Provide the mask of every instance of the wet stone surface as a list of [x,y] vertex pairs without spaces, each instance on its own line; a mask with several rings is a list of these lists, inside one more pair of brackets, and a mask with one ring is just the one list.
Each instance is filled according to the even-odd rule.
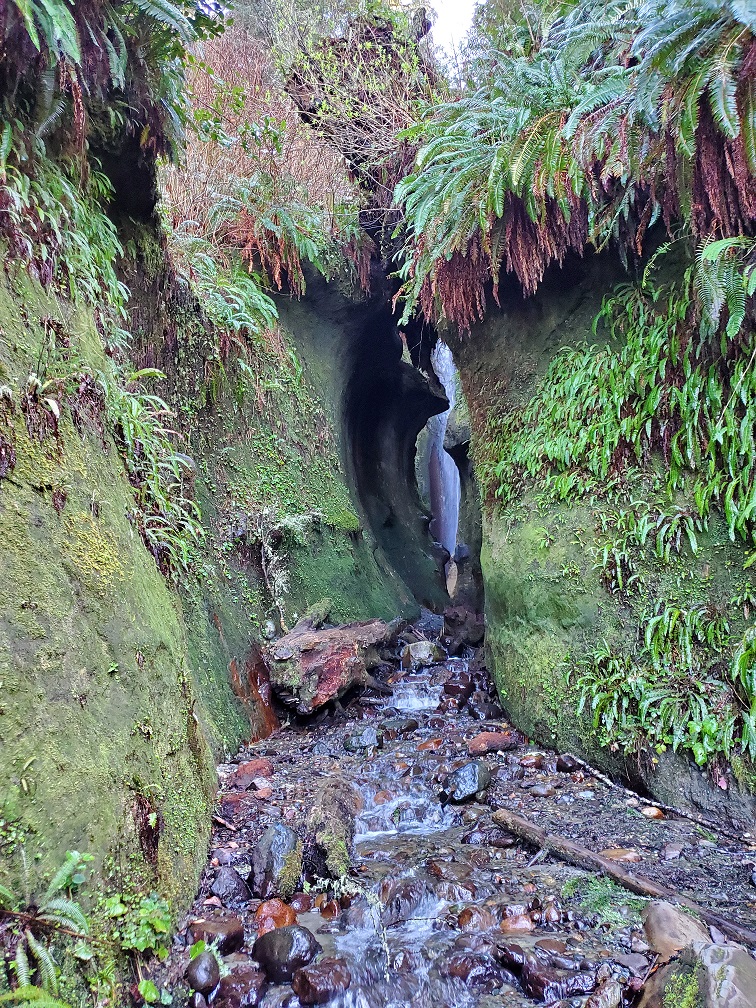
[[[391,694],[369,689],[340,709],[324,711],[307,724],[294,724],[243,750],[235,763],[220,767],[219,808],[231,808],[217,823],[201,891],[168,961],[155,976],[173,991],[176,1005],[190,1004],[188,979],[194,977],[208,1005],[258,1005],[269,1008],[324,1004],[337,1008],[519,1008],[544,1003],[566,1008],[626,1008],[637,1003],[657,961],[640,917],[643,903],[521,842],[492,821],[493,812],[505,807],[596,852],[621,851],[627,866],[751,927],[756,921],[756,890],[750,880],[756,853],[747,846],[665,813],[595,778],[572,757],[529,746],[500,710],[477,652],[424,667],[401,666],[401,639],[393,660],[378,673]],[[214,975],[208,961],[191,968],[188,949],[197,938],[216,943],[225,974],[212,992],[206,989]],[[333,879],[349,845],[352,867],[347,879]],[[231,793],[244,795],[246,800],[223,805]],[[253,797],[264,784],[266,798]]]

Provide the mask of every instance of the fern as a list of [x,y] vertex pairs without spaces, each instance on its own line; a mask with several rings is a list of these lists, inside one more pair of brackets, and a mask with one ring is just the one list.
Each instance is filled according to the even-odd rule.
[[27,983],[7,994],[0,995],[0,1004],[12,1005],[16,1008],[73,1008],[70,1004],[64,1002],[53,996],[47,991]]

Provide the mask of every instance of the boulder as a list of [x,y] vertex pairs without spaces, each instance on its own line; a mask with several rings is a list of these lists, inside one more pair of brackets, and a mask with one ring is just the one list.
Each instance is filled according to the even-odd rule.
[[325,1004],[333,998],[347,990],[351,983],[351,975],[344,960],[329,958],[325,958],[316,964],[307,966],[300,969],[294,975],[292,986],[300,1001],[304,1005],[314,1005]]
[[193,941],[203,940],[207,945],[215,943],[220,954],[227,955],[237,951],[244,945],[244,928],[241,919],[236,916],[201,919],[192,921],[189,928]]
[[482,643],[485,631],[483,615],[475,612],[465,606],[455,606],[445,609],[443,635],[445,639],[450,641],[452,650],[456,653],[460,648],[467,646],[477,647]]
[[212,1003],[214,1008],[256,1008],[261,1004],[266,989],[267,983],[264,973],[250,965],[244,965],[222,978],[216,995]]
[[487,788],[490,782],[490,773],[485,763],[480,760],[476,760],[465,765],[449,774],[446,780],[444,790],[446,798],[453,802],[464,802]]
[[353,687],[371,685],[375,682],[369,671],[382,663],[376,648],[388,645],[395,637],[396,627],[377,620],[319,629],[309,617],[298,623],[290,633],[266,646],[263,656],[269,675],[272,688],[283,702],[301,715],[307,715],[330,701],[336,700]]
[[218,897],[224,905],[230,905],[247,902],[252,897],[247,885],[241,876],[233,867],[227,865],[219,867],[211,888],[212,894]]
[[252,867],[249,879],[254,895],[264,900],[273,895],[280,895],[285,899],[296,891],[300,880],[302,869],[302,845],[295,833],[281,822],[276,822],[267,828],[253,850],[251,859]]
[[185,973],[185,977],[191,989],[202,994],[210,994],[220,982],[220,970],[217,958],[212,952],[203,952],[190,961]]
[[649,945],[659,956],[661,963],[665,963],[686,947],[691,946],[695,952],[701,947],[710,943],[709,932],[701,922],[665,901],[652,901],[644,909],[643,916],[645,937]]
[[253,957],[261,966],[269,981],[276,983],[291,982],[296,971],[307,965],[322,951],[322,947],[309,930],[298,925],[293,925],[269,931],[257,939],[252,950]]
[[444,661],[447,657],[445,651],[438,645],[425,640],[407,644],[401,651],[401,663],[403,668],[416,668],[429,666]]
[[709,944],[699,951],[699,960],[703,968],[703,977],[699,979],[699,986],[704,998],[706,1008],[756,1008],[756,964],[744,947],[735,945],[721,945]]
[[504,751],[516,748],[522,742],[522,736],[513,731],[484,731],[469,741],[467,746],[470,755],[480,756],[491,752]]

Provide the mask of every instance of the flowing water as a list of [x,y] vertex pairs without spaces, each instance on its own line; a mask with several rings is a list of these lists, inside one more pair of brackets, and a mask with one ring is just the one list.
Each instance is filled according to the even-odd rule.
[[456,402],[457,388],[457,375],[451,352],[445,344],[439,341],[434,350],[432,360],[434,370],[443,388],[450,405],[447,411],[428,420],[428,450],[431,511],[433,518],[430,534],[453,556],[457,543],[460,496],[460,481],[459,472],[453,459],[444,448],[444,441],[450,416]]
[[[246,995],[229,999],[220,988],[207,1000],[197,993],[190,1003],[201,1008],[303,1008],[291,985],[266,983],[254,958],[259,900],[217,889],[222,866],[231,866],[243,889],[260,836],[274,823],[286,824],[308,845],[312,811],[330,787],[350,796],[344,821],[354,824],[352,870],[345,880],[325,882],[311,866],[305,869],[314,890],[291,897],[298,925],[309,929],[323,948],[326,993],[315,1003],[341,1008],[525,1008],[546,1004],[561,1008],[631,1008],[655,962],[633,904],[621,890],[611,891],[608,918],[582,899],[597,880],[522,843],[497,825],[495,810],[506,808],[593,848],[636,848],[644,872],[715,906],[723,901],[745,921],[750,920],[751,892],[741,881],[744,847],[703,838],[693,822],[673,817],[650,819],[636,811],[639,801],[585,773],[573,758],[535,748],[506,723],[479,655],[470,653],[421,670],[383,669],[391,696],[364,695],[305,724],[289,724],[269,738],[244,748],[235,763],[219,768],[223,784],[214,833],[212,857],[191,917],[161,982],[174,989],[181,984],[193,939],[191,920],[234,919],[244,927],[244,948],[226,959],[231,975],[258,977]],[[250,759],[270,766],[250,791],[232,781]],[[469,753],[494,731],[502,742],[476,758]],[[349,986],[333,984],[333,970],[348,970]]]

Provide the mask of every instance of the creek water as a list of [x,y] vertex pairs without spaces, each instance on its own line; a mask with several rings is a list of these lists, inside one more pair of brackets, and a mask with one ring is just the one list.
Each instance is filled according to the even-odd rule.
[[[492,827],[483,792],[462,804],[443,804],[438,795],[451,767],[469,764],[463,736],[502,728],[501,721],[481,722],[481,714],[494,710],[485,672],[470,671],[471,660],[459,657],[428,669],[407,673],[393,685],[393,694],[366,715],[383,733],[382,748],[339,758],[339,772],[359,796],[354,843],[354,876],[360,880],[345,903],[352,903],[331,921],[308,914],[308,922],[327,955],[345,961],[352,979],[348,989],[325,1002],[332,1008],[523,1008],[535,1003],[504,964],[509,951],[499,922],[519,913],[545,917],[538,930],[529,917],[509,938],[516,955],[524,951],[539,968],[548,971],[553,949],[564,950],[562,975],[553,972],[552,1003],[575,988],[577,974],[594,989],[596,976],[579,970],[594,941],[559,923],[566,917],[557,898],[562,883],[547,871],[547,892],[535,884],[544,874],[528,864],[531,855]],[[262,1002],[263,1008],[298,1006],[279,988],[270,988]],[[560,1001],[562,1007],[585,1005],[585,997]],[[464,706],[472,693],[479,707],[474,711]],[[536,944],[545,938],[557,943],[550,949]]]
[[459,472],[453,459],[444,448],[444,441],[451,413],[456,403],[457,387],[457,374],[451,352],[445,344],[439,341],[433,351],[432,362],[433,368],[443,388],[450,405],[447,411],[431,418],[427,423],[428,439],[429,488],[432,517],[431,534],[453,557],[457,543],[460,500],[461,493]]

